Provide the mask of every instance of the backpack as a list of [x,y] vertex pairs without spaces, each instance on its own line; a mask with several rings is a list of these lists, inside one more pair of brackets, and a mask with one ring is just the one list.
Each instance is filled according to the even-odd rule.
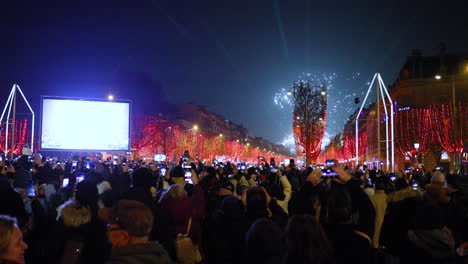
[[188,236],[190,231],[191,225],[192,217],[190,217],[187,228],[186,234],[178,234],[176,240],[176,249],[178,262],[181,264],[194,264],[202,261],[200,252],[197,245],[193,243],[190,237]]

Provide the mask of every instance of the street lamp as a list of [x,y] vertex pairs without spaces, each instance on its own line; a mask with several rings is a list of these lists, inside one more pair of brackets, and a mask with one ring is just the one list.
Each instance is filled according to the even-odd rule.
[[323,96],[327,95],[326,94],[326,91],[324,90],[322,90],[320,94]]
[[420,146],[421,145],[417,142],[414,143],[414,147],[418,152],[418,150]]
[[107,98],[109,101],[115,100],[114,99],[114,95],[113,94],[109,94]]
[[193,130],[197,131],[199,128],[197,125],[194,125],[193,128]]
[[223,136],[222,132],[220,135],[219,133],[219,137],[222,137]]
[[290,96],[292,95],[292,91],[287,91],[287,95]]
[[435,74],[435,79],[440,80],[442,78],[441,75],[437,74],[436,76]]

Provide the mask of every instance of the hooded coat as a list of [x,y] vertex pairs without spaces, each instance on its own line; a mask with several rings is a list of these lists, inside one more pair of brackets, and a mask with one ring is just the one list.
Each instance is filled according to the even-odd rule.
[[58,219],[56,227],[53,233],[51,252],[54,252],[54,258],[58,260],[64,255],[65,245],[69,240],[80,241],[83,245],[80,263],[104,263],[109,255],[110,251],[110,245],[107,239],[106,226],[88,207],[84,207],[73,201],[69,201],[58,207]]

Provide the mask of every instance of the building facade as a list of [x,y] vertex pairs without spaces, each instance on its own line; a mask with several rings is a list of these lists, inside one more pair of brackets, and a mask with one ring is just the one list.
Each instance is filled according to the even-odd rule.
[[[458,165],[466,164],[468,147],[468,54],[446,54],[444,45],[442,45],[438,56],[423,56],[420,51],[414,50],[407,59],[393,84],[387,87],[393,102],[395,126],[395,170],[404,170],[411,167],[424,165],[428,169],[443,167],[446,171],[458,169]],[[366,135],[361,139],[365,142],[359,145],[359,163],[374,168],[386,170],[389,166],[386,162],[385,123],[383,103],[372,105],[361,113],[359,120],[359,135]],[[355,126],[356,114],[353,114],[341,133],[335,137],[322,153],[323,159],[337,158],[346,163],[355,164],[355,151],[346,146],[353,142],[351,138],[355,138]]]

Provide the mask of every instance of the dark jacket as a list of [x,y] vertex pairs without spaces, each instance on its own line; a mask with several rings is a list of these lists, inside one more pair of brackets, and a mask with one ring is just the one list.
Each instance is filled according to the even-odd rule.
[[21,167],[17,169],[14,175],[14,188],[18,188],[25,189],[29,187],[32,182],[32,178],[31,173],[27,170]]
[[295,192],[299,191],[299,190],[303,184],[304,184],[305,180],[303,176],[300,171],[294,168],[292,169],[286,173],[287,178],[290,183],[292,187],[292,191]]
[[17,218],[19,226],[22,227],[26,224],[28,217],[27,213],[26,213],[23,201],[20,195],[11,187],[7,181],[3,180],[0,183],[0,214],[8,215]]
[[164,248],[168,253],[172,260],[176,260],[177,256],[176,255],[176,246],[175,239],[177,235],[173,223],[172,217],[169,210],[159,204],[155,204],[154,213],[155,220],[153,224],[153,228],[150,237],[150,241],[158,241]]
[[227,197],[232,196],[230,195],[221,195],[213,194],[208,197],[207,206],[207,211],[206,213],[207,217],[211,217],[219,208],[221,204],[222,201]]
[[224,208],[220,208],[209,217],[205,222],[205,244],[207,259],[207,263],[223,263],[227,264],[234,263],[243,263],[243,253],[245,249],[245,234],[248,228],[248,225],[243,213],[244,209],[240,200],[232,196],[228,196],[224,201]]
[[372,238],[374,233],[375,221],[375,209],[369,197],[360,187],[360,180],[352,179],[346,183],[352,202],[352,209],[353,215],[358,215],[358,219],[353,219],[357,222],[355,228],[355,229],[365,233]]
[[326,208],[328,187],[325,181],[322,181],[316,185],[315,185],[308,181],[306,181],[299,190],[289,203],[289,212],[290,216],[301,214],[315,215],[314,202],[317,200],[319,200],[321,204],[321,216],[326,216],[325,212]]
[[387,213],[384,219],[382,226],[379,244],[384,246],[394,255],[400,255],[403,253],[404,249],[408,247],[408,241],[407,237],[408,231],[412,228],[415,211],[415,208],[422,206],[423,202],[420,197],[411,197],[413,198],[408,198],[401,201],[388,203],[387,208]]
[[329,230],[328,234],[333,246],[335,254],[334,253],[335,259],[337,264],[354,263],[358,263],[363,264],[370,263],[371,245],[371,241],[360,235],[356,232],[354,226],[351,224],[341,224],[334,226],[332,230]]
[[106,261],[110,252],[110,245],[107,239],[106,226],[92,211],[92,210],[85,207],[79,207],[76,203],[69,201],[60,207],[60,217],[58,221],[55,225],[50,244],[50,254],[54,255],[55,259],[59,260],[63,255],[66,243],[70,240],[77,240],[83,243],[84,246],[82,252],[80,263],[93,263],[100,264]]
[[166,264],[171,263],[169,256],[165,249],[157,242],[149,242],[147,243],[136,244],[114,249],[110,258],[106,263],[109,264]]
[[36,172],[34,175],[34,183],[37,184],[49,183],[53,182],[52,171],[51,167],[47,164],[42,165],[44,166],[36,166]]
[[419,263],[437,264],[452,263],[455,259],[455,242],[451,233],[446,227],[441,229],[421,230],[408,230],[409,247],[406,248],[406,254],[403,254],[401,261],[402,264]]
[[131,179],[130,175],[127,171],[126,173],[117,173],[113,175],[110,176],[108,180],[111,185],[113,190],[116,192],[119,197],[127,192],[129,187],[131,184]]

